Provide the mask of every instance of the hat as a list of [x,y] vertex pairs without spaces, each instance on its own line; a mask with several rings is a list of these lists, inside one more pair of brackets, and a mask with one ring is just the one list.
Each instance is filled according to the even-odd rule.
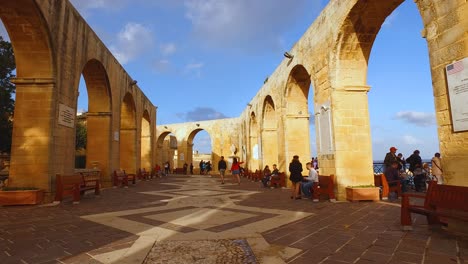
[[391,146],[390,151],[396,151],[397,149],[398,148],[392,147]]

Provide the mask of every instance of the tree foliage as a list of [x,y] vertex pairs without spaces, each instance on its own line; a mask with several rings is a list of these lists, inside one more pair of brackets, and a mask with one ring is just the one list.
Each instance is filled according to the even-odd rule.
[[14,55],[12,46],[10,42],[6,41],[0,35],[0,151],[10,153],[11,149],[13,122],[14,104],[13,95],[15,92],[15,85],[9,80],[13,77],[15,77],[14,72],[16,68]]
[[76,125],[76,136],[75,149],[78,150],[82,149],[86,149],[87,139],[87,129],[86,125],[82,122],[77,122]]

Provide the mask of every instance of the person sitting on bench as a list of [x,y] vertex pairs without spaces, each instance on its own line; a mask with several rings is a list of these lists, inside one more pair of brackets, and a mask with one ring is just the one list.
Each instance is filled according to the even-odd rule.
[[313,166],[311,162],[307,162],[309,163],[306,163],[306,167],[309,171],[308,177],[304,177],[304,179],[301,184],[301,190],[305,197],[308,198],[312,198],[312,193],[311,191],[314,185],[319,183],[319,179],[317,171],[313,168]]
[[401,185],[402,192],[406,192],[407,188],[407,180],[402,177],[401,178],[399,173],[398,166],[399,165],[397,161],[392,161],[390,167],[387,167],[384,174],[387,180],[389,187],[397,185],[396,181],[400,181]]

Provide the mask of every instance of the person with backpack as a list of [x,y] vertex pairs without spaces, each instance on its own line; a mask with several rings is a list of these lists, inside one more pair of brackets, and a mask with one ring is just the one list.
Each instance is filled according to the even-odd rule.
[[409,171],[411,171],[414,175],[414,170],[415,170],[417,165],[419,165],[419,168],[422,168],[422,160],[420,156],[420,152],[419,150],[415,150],[411,156],[406,159],[406,162],[409,163]]

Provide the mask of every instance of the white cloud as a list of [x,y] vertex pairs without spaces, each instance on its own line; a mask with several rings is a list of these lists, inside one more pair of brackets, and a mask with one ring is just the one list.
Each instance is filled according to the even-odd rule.
[[254,51],[275,50],[282,48],[282,41],[281,34],[300,16],[307,12],[320,12],[320,0],[314,0],[314,6],[313,10],[304,10],[308,1],[304,0],[296,0],[293,4],[289,1],[279,0],[207,0],[185,0],[186,18],[192,23],[194,35],[204,44],[211,47],[233,48],[238,49]]
[[403,135],[403,137],[402,138],[404,143],[408,145],[420,145],[424,143],[422,140],[410,135]]
[[396,112],[395,119],[402,120],[407,123],[413,124],[417,126],[424,127],[426,127],[431,126],[436,124],[435,115],[434,113],[430,113],[413,111],[401,111],[397,113]]
[[185,121],[197,121],[210,120],[226,118],[226,116],[222,113],[210,107],[198,107],[193,110],[185,113],[178,113],[176,114],[177,116]]
[[109,46],[111,51],[119,61],[121,64],[125,64],[130,61],[151,50],[154,45],[154,40],[152,31],[148,28],[140,24],[136,23],[127,23],[123,29],[118,33],[117,40],[117,44]]
[[398,13],[397,11],[394,11],[387,17],[382,25],[383,26],[392,26],[393,22],[394,24],[395,19],[397,19]]
[[187,74],[193,74],[200,78],[201,74],[201,71],[204,66],[204,63],[200,62],[196,63],[190,63],[185,66],[184,73]]
[[165,59],[160,59],[162,60],[158,60],[152,63],[154,64],[152,65],[154,70],[159,73],[169,72],[172,66],[170,61]]
[[171,55],[175,53],[177,49],[175,44],[173,43],[169,43],[165,44],[161,44],[160,47],[162,55],[167,56]]

